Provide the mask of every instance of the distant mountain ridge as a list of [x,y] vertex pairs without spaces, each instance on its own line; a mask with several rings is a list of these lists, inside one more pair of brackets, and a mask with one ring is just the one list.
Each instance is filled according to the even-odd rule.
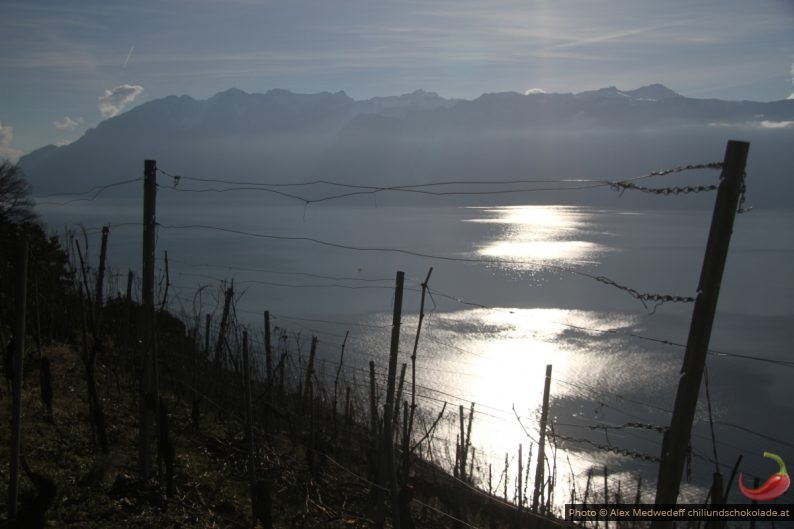
[[[249,93],[232,88],[201,101],[185,95],[153,100],[104,121],[71,144],[61,147],[47,146],[23,156],[19,161],[38,193],[60,192],[112,182],[119,173],[137,175],[143,158],[167,159],[169,166],[201,174],[220,171],[236,176],[255,174],[286,181],[312,178],[321,172],[360,182],[377,182],[408,177],[405,167],[411,167],[410,174],[439,177],[448,172],[479,174],[490,171],[483,161],[490,159],[503,177],[516,168],[564,176],[570,154],[559,157],[558,171],[548,149],[576,150],[582,135],[589,135],[588,145],[615,136],[616,145],[636,142],[639,135],[668,130],[672,142],[687,128],[701,127],[704,137],[731,127],[758,130],[775,126],[778,134],[786,134],[794,120],[794,101],[743,102],[687,98],[659,83],[628,90],[611,87],[578,93],[489,93],[472,100],[448,99],[423,89],[401,95],[356,101],[342,91],[300,94],[277,88],[263,93]],[[532,136],[541,144],[552,135],[558,139],[530,160],[530,149],[518,147]]]

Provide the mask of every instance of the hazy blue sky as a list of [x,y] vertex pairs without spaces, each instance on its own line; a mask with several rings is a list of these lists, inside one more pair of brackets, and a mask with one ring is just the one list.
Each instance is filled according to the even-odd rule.
[[231,87],[259,93],[277,87],[301,92],[344,91],[356,99],[404,93],[421,88],[449,97],[474,98],[485,92],[520,91],[535,88],[558,92],[574,92],[614,85],[627,90],[658,81],[686,96],[769,101],[788,98],[794,91],[794,0],[532,0],[526,1],[420,0],[296,0],[274,1],[234,0],[139,0],[127,3],[84,0],[31,0],[15,2],[0,0],[0,156],[14,157],[44,145],[72,141],[102,120],[146,101],[177,93],[202,98]]

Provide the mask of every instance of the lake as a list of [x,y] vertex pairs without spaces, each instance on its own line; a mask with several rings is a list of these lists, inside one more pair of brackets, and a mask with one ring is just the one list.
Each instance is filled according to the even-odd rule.
[[[432,455],[439,461],[454,461],[458,406],[476,403],[471,437],[479,483],[487,489],[490,464],[493,489],[503,491],[505,458],[510,468],[509,497],[513,499],[518,446],[537,452],[538,424],[546,364],[552,364],[550,415],[553,437],[545,453],[556,468],[555,505],[568,501],[572,485],[580,498],[591,466],[601,492],[603,467],[608,466],[610,490],[632,501],[641,475],[645,500],[652,501],[658,465],[647,459],[660,455],[661,435],[655,428],[668,426],[684,351],[693,304],[641,302],[628,291],[695,297],[711,215],[710,210],[624,210],[616,198],[614,209],[554,205],[458,207],[435,203],[417,207],[367,206],[265,206],[250,197],[224,197],[216,202],[182,202],[165,193],[158,210],[158,277],[164,277],[164,251],[168,251],[171,308],[189,318],[221,310],[221,280],[234,280],[238,320],[249,324],[261,345],[263,310],[270,310],[273,320],[306,355],[312,334],[319,337],[320,375],[333,378],[346,332],[344,380],[365,396],[369,361],[373,359],[382,378],[387,367],[396,271],[406,272],[399,362],[410,362],[420,303],[421,284],[433,266],[417,355],[417,400],[429,423],[446,402],[449,418],[442,422]],[[708,357],[709,390],[719,466],[726,480],[740,453],[747,486],[752,476],[767,477],[778,469],[761,455],[769,450],[794,463],[794,390],[791,385],[794,302],[794,211],[757,209],[737,216]],[[140,270],[140,208],[138,200],[109,199],[63,206],[40,205],[37,209],[52,230],[82,222],[87,229],[93,262],[98,253],[99,227],[110,223],[109,258],[112,292],[124,292],[127,267]],[[683,499],[703,502],[716,466],[704,387],[698,404],[692,442],[691,483],[683,487]],[[734,481],[729,499],[745,504]],[[794,503],[791,490],[778,501]]]

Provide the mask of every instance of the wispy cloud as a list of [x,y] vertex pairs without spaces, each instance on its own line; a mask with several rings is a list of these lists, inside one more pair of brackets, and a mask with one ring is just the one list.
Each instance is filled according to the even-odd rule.
[[135,85],[123,84],[115,87],[109,90],[105,90],[104,94],[98,98],[98,109],[105,118],[113,117],[117,115],[130,103],[131,103],[143,92],[144,88],[139,85]]
[[73,130],[84,123],[84,119],[81,117],[74,119],[66,115],[62,120],[57,120],[53,122],[54,127],[60,130]]
[[18,149],[12,148],[10,144],[13,138],[13,127],[9,125],[5,125],[0,121],[0,158],[8,159],[13,162],[16,162],[23,152]]
[[[771,129],[794,128],[794,121],[780,121],[776,122],[772,121],[763,121],[759,124],[764,128]],[[794,99],[794,97],[790,97],[790,99]],[[794,96],[794,94],[791,95]]]
[[124,69],[126,68],[131,56],[134,50],[134,45],[132,45],[129,51],[123,64],[122,69]]

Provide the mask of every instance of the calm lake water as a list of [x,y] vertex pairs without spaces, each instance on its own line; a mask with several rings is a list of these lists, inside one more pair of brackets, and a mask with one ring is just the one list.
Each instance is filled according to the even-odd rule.
[[[262,206],[242,199],[237,206],[172,204],[158,209],[158,258],[168,251],[173,308],[189,316],[220,310],[220,279],[234,280],[238,318],[260,333],[264,309],[307,354],[311,334],[318,335],[322,374],[332,378],[346,331],[345,380],[364,395],[370,359],[382,374],[387,366],[395,272],[402,269],[406,276],[400,362],[410,362],[420,302],[420,285],[433,266],[417,360],[418,403],[431,421],[446,401],[449,415],[436,438],[448,436],[453,444],[434,443],[434,458],[453,461],[458,406],[476,402],[472,436],[480,482],[487,489],[490,464],[493,488],[503,491],[505,455],[510,466],[509,495],[513,499],[518,447],[522,443],[524,458],[533,444],[531,476],[535,469],[539,413],[546,365],[553,364],[550,413],[557,442],[546,446],[551,466],[556,461],[556,504],[565,503],[573,486],[582,495],[588,469],[594,466],[601,492],[603,465],[608,467],[611,494],[619,490],[632,501],[640,475],[647,500],[652,501],[657,468],[641,456],[659,456],[662,435],[650,428],[669,425],[684,349],[664,342],[685,343],[693,304],[640,302],[627,291],[594,279],[602,276],[639,292],[695,296],[711,215],[710,211],[606,210],[575,206],[414,207]],[[740,453],[747,485],[754,474],[763,480],[778,469],[761,455],[767,450],[794,462],[794,390],[791,385],[794,335],[794,211],[755,210],[737,217],[711,343],[708,377],[719,465],[726,481]],[[38,208],[52,230],[81,221],[88,229],[94,259],[98,252],[98,227],[110,223],[109,264],[125,279],[127,268],[140,269],[140,210],[137,202],[109,201]],[[702,390],[692,442],[691,483],[683,489],[687,500],[703,501],[715,467],[705,395]],[[274,239],[260,235],[312,239],[336,244],[331,246],[302,239]],[[744,504],[734,481],[729,499]],[[778,501],[794,503],[791,490]],[[111,286],[123,292],[122,279]]]

